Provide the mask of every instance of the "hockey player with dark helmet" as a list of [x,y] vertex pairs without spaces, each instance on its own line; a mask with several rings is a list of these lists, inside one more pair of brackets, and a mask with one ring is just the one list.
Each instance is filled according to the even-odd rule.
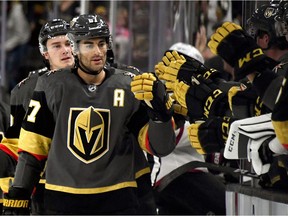
[[[37,105],[36,113],[33,106],[25,114],[19,140],[19,156],[14,179],[4,200],[6,204],[4,208],[6,212],[27,212],[27,206],[32,192],[44,169],[46,178],[44,199],[46,214],[79,214],[133,214],[137,212],[139,203],[135,171],[136,150],[135,145],[154,155],[165,156],[175,148],[175,138],[171,99],[166,97],[164,85],[156,79],[153,73],[146,73],[136,76],[132,73],[114,68],[105,68],[108,48],[107,37],[92,35],[88,32],[88,37],[81,38],[77,46],[76,54],[83,70],[79,67],[61,69],[54,73],[48,73],[39,77],[30,102]],[[91,27],[89,23],[105,22],[96,15],[81,15],[75,19],[75,27],[77,27],[77,20],[86,19],[85,25],[94,33],[98,25]],[[11,200],[21,201],[24,205],[18,206]],[[147,106],[154,111],[153,115],[149,115]],[[82,25],[78,25],[78,30],[83,30]],[[35,114],[33,120],[30,119],[31,114]],[[66,202],[58,202],[62,199]]]
[[[287,107],[281,98],[281,92],[285,99],[284,82],[283,77],[286,73],[288,64],[288,47],[285,43],[285,30],[277,27],[284,27],[282,17],[279,12],[283,12],[278,1],[271,1],[269,5],[260,6],[254,13],[249,21],[250,27],[249,34],[254,36],[254,40],[247,36],[246,32],[239,26],[230,22],[223,23],[211,37],[211,41],[207,44],[213,52],[219,55],[232,65],[236,66],[238,76],[246,77],[250,80],[264,104],[272,111],[272,120],[275,131],[280,143],[277,143],[277,147],[270,148],[272,142],[268,141],[262,143],[259,147],[257,157],[260,156],[261,161],[256,168],[263,167],[263,164],[271,164],[270,168],[261,178],[260,185],[264,187],[287,189],[287,166],[282,166],[287,163],[287,154],[285,162],[282,156],[281,152],[286,142],[282,139],[285,135],[285,125],[287,118]],[[280,63],[274,68],[262,61],[266,59],[265,54]],[[262,25],[266,20],[266,30],[262,29],[263,35],[257,34],[256,28],[260,27],[260,20]],[[276,43],[273,44],[268,42],[279,39],[280,45]],[[252,162],[258,158],[254,157],[249,158]],[[270,32],[273,32],[275,39],[271,36]],[[249,62],[247,60],[249,55]]]
[[[109,26],[105,22],[101,16],[97,15],[90,15],[86,14],[77,17],[73,19],[70,23],[71,27],[70,33],[68,34],[72,47],[74,55],[75,61],[75,66],[80,68],[84,72],[88,74],[99,74],[101,70],[97,71],[93,71],[81,64],[81,55],[82,54],[78,53],[79,49],[79,42],[86,39],[90,38],[99,37],[103,37],[108,45],[107,49],[106,62],[106,67],[111,67],[131,72],[136,75],[140,73],[138,69],[132,66],[125,65],[118,62],[114,62],[114,54],[112,48],[112,37],[110,33]],[[154,197],[151,197],[152,189],[150,179],[150,172],[147,173],[146,171],[149,165],[145,159],[144,164],[140,158],[145,157],[142,151],[139,151],[139,154],[136,158],[136,172],[140,172],[144,174],[140,176],[142,177],[137,176],[138,193],[139,202],[139,206],[138,213],[143,214],[154,214],[156,210],[154,199]]]
[[[42,26],[38,37],[39,47],[40,52],[44,58],[44,62],[45,66],[49,69],[53,69],[59,68],[56,64],[56,68],[50,68],[51,66],[50,62],[49,61],[49,57],[47,57],[47,43],[48,39],[52,39],[56,37],[56,36],[60,37],[61,36],[66,37],[66,35],[70,29],[70,26],[68,22],[62,19],[52,19]],[[68,43],[69,43],[68,39],[67,42]],[[68,57],[68,58],[72,59],[69,57]]]
[[86,39],[90,38],[99,37],[105,38],[106,42],[108,45],[107,51],[112,49],[112,38],[110,32],[109,27],[102,17],[98,15],[85,14],[75,17],[70,23],[70,30],[68,34],[71,44],[72,47],[75,60],[76,67],[78,67],[84,72],[90,74],[97,74],[101,72],[101,70],[99,71],[92,71],[84,66],[83,65],[80,60],[81,56],[81,54],[78,55],[79,47],[79,42]]
[[257,37],[263,37],[263,35],[268,34],[269,36],[269,42],[267,47],[261,47],[263,51],[267,50],[274,46],[281,50],[284,50],[288,48],[288,43],[285,37],[285,36],[279,27],[277,19],[278,17],[279,5],[279,1],[274,1],[269,4],[266,4],[262,5],[255,10],[251,16],[247,21],[247,30],[248,34],[254,38],[256,41]]
[[[88,68],[82,65],[81,59],[81,55],[79,52],[79,45],[80,41],[90,38],[99,37],[104,38],[107,44],[106,64],[106,68],[110,67],[115,68],[122,70],[128,71],[138,76],[141,73],[138,68],[132,66],[128,66],[124,64],[114,61],[114,54],[112,48],[112,37],[110,33],[109,27],[102,17],[98,15],[93,15],[85,14],[74,18],[70,23],[70,31],[68,35],[72,47],[75,60],[75,66],[80,68],[84,72],[88,74],[98,74],[102,71],[92,71]],[[144,162],[141,158],[144,156],[143,151],[138,151],[139,153],[136,157],[136,166],[136,173],[141,173],[143,174],[140,176],[136,174],[136,179],[138,187],[139,209],[138,207],[137,214],[155,214],[156,210],[154,198],[152,194],[152,190],[150,178],[150,170],[148,173],[146,169],[150,166],[145,158]]]
[[[38,37],[39,41],[39,50],[43,56],[46,67],[30,72],[28,76],[14,87],[11,92],[10,99],[10,114],[12,117],[12,123],[5,132],[5,136],[0,145],[0,176],[1,178],[14,176],[15,169],[18,158],[18,141],[22,122],[26,112],[29,107],[29,103],[36,85],[38,78],[44,74],[50,69],[56,70],[59,69],[74,66],[74,59],[69,41],[66,35],[69,29],[69,25],[65,20],[59,19],[53,19],[46,22],[42,27]],[[32,197],[31,208],[32,214],[43,214],[43,195],[44,185],[42,181],[41,181]],[[9,185],[9,181],[3,182],[4,186]]]

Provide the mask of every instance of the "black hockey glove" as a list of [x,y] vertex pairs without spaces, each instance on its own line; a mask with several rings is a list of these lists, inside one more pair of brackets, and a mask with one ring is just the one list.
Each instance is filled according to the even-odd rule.
[[193,148],[195,148],[198,153],[201,154],[205,154],[209,153],[220,152],[220,150],[224,148],[226,140],[227,140],[230,126],[235,119],[234,118],[224,117],[211,117],[213,118],[209,118],[204,122],[197,123],[192,123],[188,128],[188,133],[189,139]]
[[160,80],[164,80],[166,86],[169,91],[174,91],[173,87],[176,80],[183,81],[191,85],[191,77],[201,73],[205,79],[216,77],[220,74],[216,69],[210,69],[203,65],[202,63],[195,59],[184,55],[179,55],[177,51],[167,51],[162,59],[162,61],[155,65],[155,71],[157,75]]
[[238,25],[234,23],[230,22],[225,22],[222,26],[217,29],[215,33],[211,36],[211,40],[209,41],[208,45],[210,49],[214,54],[218,54],[220,56],[229,64],[234,67],[235,77],[236,80],[239,80],[252,73],[257,71],[261,73],[266,67],[273,68],[277,63],[273,60],[265,55],[262,50],[257,44],[253,38],[249,35]]
[[210,116],[223,116],[225,112],[229,109],[228,104],[227,95],[220,90],[210,79],[205,79],[199,74],[196,79],[194,76],[192,79],[192,85],[190,86],[183,82],[175,82],[174,96],[181,106],[188,108],[188,115],[191,121],[201,119],[204,117],[208,118]]
[[260,178],[259,185],[263,187],[264,188],[273,188],[273,190],[281,191],[281,193],[286,192],[288,191],[288,183],[287,185],[288,179],[288,156],[286,155],[279,155],[273,157],[273,161],[269,170],[268,173],[267,173],[260,175]]
[[274,152],[270,149],[269,144],[271,140],[275,138],[275,136],[271,136],[262,143],[258,150],[259,154],[259,156],[263,164],[269,164],[273,162],[273,158]]
[[131,83],[131,90],[134,94],[136,99],[146,102],[145,103],[148,107],[148,114],[150,118],[154,121],[166,122],[171,119],[172,115],[173,115],[172,100],[166,91],[165,87],[163,83],[157,79],[153,73],[144,73],[134,77]]
[[20,188],[16,188],[12,186],[11,186],[8,193],[4,193],[3,210],[3,215],[30,215],[30,197],[28,193],[24,190]]

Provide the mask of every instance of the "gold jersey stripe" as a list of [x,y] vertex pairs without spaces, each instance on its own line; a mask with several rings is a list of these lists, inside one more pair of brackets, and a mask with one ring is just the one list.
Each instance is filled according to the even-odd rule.
[[51,140],[50,138],[28,131],[24,130],[26,129],[21,128],[19,142],[19,148],[23,150],[33,154],[47,156],[50,148]]
[[145,168],[137,172],[136,171],[135,178],[137,179],[145,174],[152,172],[151,171],[149,167]]
[[[12,182],[14,179],[14,177],[7,177],[3,178],[0,178],[0,187],[3,192],[8,193],[9,188],[12,183]],[[44,184],[46,183],[46,179],[40,179],[39,182],[40,184]]]
[[45,184],[46,183],[46,179],[40,179],[39,182],[41,184]]
[[77,188],[62,186],[46,183],[45,188],[51,190],[57,191],[70,193],[75,194],[94,194],[112,191],[128,187],[137,187],[137,185],[136,181],[132,181],[130,182],[125,182],[114,185],[104,187],[94,188]]
[[12,177],[8,177],[4,178],[0,178],[0,187],[3,192],[8,193],[9,188],[14,178]]
[[6,138],[4,137],[1,142],[1,144],[8,148],[12,153],[18,156],[18,138],[12,139]]
[[[275,132],[281,144],[287,144],[288,142],[288,135],[287,131],[288,125],[288,121],[272,121],[273,126],[275,130]],[[287,149],[288,149],[286,145],[282,145]]]

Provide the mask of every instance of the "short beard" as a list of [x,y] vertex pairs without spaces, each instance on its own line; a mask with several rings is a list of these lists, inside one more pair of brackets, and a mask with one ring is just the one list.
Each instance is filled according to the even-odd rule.
[[75,58],[77,66],[84,72],[90,75],[96,75],[100,74],[104,67],[97,71],[91,70],[82,64],[79,59],[77,55],[77,58]]

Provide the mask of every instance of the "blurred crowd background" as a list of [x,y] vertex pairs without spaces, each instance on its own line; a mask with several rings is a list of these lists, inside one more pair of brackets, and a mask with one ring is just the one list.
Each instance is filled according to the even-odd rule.
[[[154,71],[154,66],[161,58],[167,47],[178,41],[195,45],[195,35],[200,31],[201,27],[205,27],[205,35],[208,39],[215,29],[225,21],[233,21],[241,25],[257,6],[265,1],[204,0],[198,1],[115,1],[92,1],[82,0],[75,1],[71,0],[63,1],[12,1],[2,0],[0,3],[1,48],[0,59],[0,71],[1,99],[8,100],[11,89],[20,81],[32,70],[38,69],[44,66],[38,47],[38,33],[43,23],[52,18],[62,18],[69,21],[75,16],[82,13],[96,13],[102,16],[109,23],[113,39],[113,48],[117,62],[135,66],[144,71]],[[205,59],[210,58],[209,52],[206,56],[203,48],[203,54]]]

